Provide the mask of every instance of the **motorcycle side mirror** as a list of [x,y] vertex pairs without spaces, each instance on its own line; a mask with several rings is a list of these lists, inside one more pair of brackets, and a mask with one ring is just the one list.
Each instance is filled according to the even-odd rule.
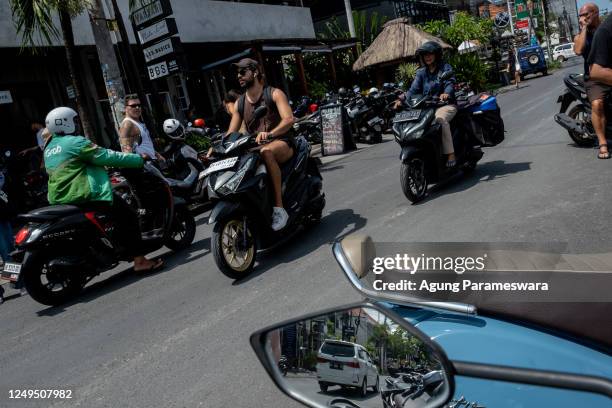
[[[454,391],[453,367],[442,350],[423,333],[400,316],[378,304],[362,303],[335,308],[307,315],[260,330],[251,336],[250,342],[258,358],[279,389],[292,398],[310,407],[392,407],[439,408],[449,402]],[[412,372],[415,378],[424,378],[417,385],[400,383],[392,387],[386,386],[386,379],[391,377],[389,370],[392,361],[402,361],[406,367],[405,371]],[[417,362],[426,369],[416,372]],[[296,353],[297,345],[301,344],[305,346]]]

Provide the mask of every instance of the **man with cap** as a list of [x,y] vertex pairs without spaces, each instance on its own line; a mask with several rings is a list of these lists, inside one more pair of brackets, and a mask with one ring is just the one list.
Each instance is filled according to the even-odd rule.
[[[280,165],[291,159],[294,153],[295,142],[292,132],[292,128],[294,121],[293,114],[286,95],[282,90],[266,85],[264,76],[261,67],[254,59],[245,58],[234,64],[238,71],[238,82],[245,93],[237,100],[227,134],[239,131],[243,120],[246,127],[246,133],[257,134],[256,142],[261,145],[260,154],[266,166],[274,191],[275,204],[272,217],[272,230],[277,231],[285,227],[289,217],[283,206],[281,182],[281,172]],[[258,120],[253,120],[253,114],[256,109],[264,104],[268,109],[266,115]]]

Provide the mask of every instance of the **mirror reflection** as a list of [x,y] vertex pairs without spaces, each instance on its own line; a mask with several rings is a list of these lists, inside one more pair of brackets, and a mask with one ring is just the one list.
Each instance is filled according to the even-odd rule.
[[360,407],[409,408],[430,406],[429,402],[445,392],[447,377],[439,360],[431,349],[421,340],[384,314],[373,308],[361,307],[341,311],[298,322],[269,332],[267,336],[267,347],[269,358],[282,376],[287,388],[311,401],[327,407]]

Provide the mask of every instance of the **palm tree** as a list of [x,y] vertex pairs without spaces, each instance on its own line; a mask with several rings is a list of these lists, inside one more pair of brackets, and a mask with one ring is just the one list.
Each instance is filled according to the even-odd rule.
[[30,53],[38,53],[39,47],[51,45],[54,39],[59,39],[60,34],[52,19],[54,12],[58,12],[60,23],[61,35],[63,39],[70,77],[75,93],[77,107],[83,128],[84,135],[90,138],[92,134],[89,117],[83,105],[83,98],[84,94],[82,72],[79,68],[80,64],[77,58],[71,19],[85,10],[90,4],[90,0],[10,0],[12,14],[17,30],[22,36],[22,50],[29,46]]

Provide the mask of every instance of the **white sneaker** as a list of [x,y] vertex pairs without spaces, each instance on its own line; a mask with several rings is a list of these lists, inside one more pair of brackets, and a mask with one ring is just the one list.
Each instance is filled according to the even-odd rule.
[[278,231],[285,227],[287,223],[289,217],[285,209],[281,207],[273,207],[272,226],[271,226],[274,231]]

